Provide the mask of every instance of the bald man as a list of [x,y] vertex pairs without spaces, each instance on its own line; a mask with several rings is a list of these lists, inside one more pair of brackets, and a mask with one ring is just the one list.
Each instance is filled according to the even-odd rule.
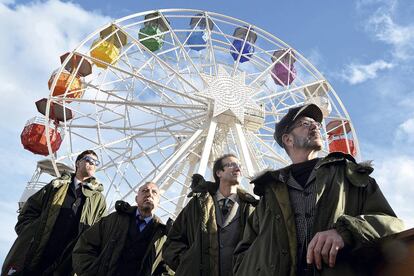
[[116,212],[111,214],[96,225],[92,227],[81,236],[73,252],[73,263],[74,271],[79,275],[140,275],[144,276],[148,275],[160,275],[167,270],[161,258],[161,249],[165,239],[166,231],[166,227],[154,213],[158,206],[160,196],[158,186],[152,182],[147,182],[139,188],[138,192],[135,198],[137,206],[130,206],[127,202],[121,201],[116,202]]

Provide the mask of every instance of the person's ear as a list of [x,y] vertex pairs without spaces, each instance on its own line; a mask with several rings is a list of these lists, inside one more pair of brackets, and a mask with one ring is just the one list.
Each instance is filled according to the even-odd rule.
[[222,178],[221,177],[222,170],[220,169],[216,171],[216,175],[218,178]]
[[286,133],[282,135],[282,142],[284,146],[284,147],[293,145],[293,139],[292,135]]

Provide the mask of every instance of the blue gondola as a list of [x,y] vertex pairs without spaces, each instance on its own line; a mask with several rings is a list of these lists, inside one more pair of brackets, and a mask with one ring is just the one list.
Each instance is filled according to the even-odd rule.
[[206,20],[206,18],[204,14],[200,13],[196,14],[192,19],[191,17],[190,25],[192,29],[189,33],[188,31],[188,36],[187,45],[192,45],[189,47],[193,50],[198,51],[205,49],[208,38],[208,29],[211,30],[213,29],[213,23],[211,19]]
[[254,52],[254,44],[257,39],[257,35],[251,27],[245,26],[236,28],[233,35],[235,38],[230,49],[232,57],[236,62],[240,55],[240,62],[242,63],[248,61]]

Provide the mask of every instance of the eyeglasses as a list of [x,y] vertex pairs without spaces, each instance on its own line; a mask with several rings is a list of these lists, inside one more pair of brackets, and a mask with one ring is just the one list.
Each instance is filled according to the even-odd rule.
[[238,169],[242,169],[242,165],[240,163],[234,162],[231,162],[223,164],[223,167],[227,167],[231,169],[238,168]]
[[317,122],[318,121],[303,120],[296,124],[295,124],[288,128],[286,132],[288,133],[294,129],[300,127],[310,128],[313,124],[317,129],[321,129],[322,126],[321,123]]
[[81,162],[83,160],[87,162],[92,165],[97,166],[101,165],[100,164],[100,161],[89,156],[83,156],[85,157],[81,158]]

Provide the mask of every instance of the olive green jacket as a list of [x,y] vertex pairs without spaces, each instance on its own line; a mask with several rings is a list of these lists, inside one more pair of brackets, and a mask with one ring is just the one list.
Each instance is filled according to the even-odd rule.
[[[210,182],[206,182],[201,175],[197,174],[193,176],[192,191],[188,196],[192,198],[178,216],[169,233],[163,248],[163,257],[168,266],[175,271],[176,275],[181,276],[219,276],[219,258],[218,229],[216,219],[215,207],[212,195],[216,193],[218,187],[216,183]],[[257,201],[254,197],[241,189],[237,191],[240,201],[240,217],[243,230],[248,217],[252,212]],[[241,231],[240,240],[244,232]]]
[[[44,249],[48,241],[65,198],[66,194],[74,176],[73,174],[64,173],[61,177],[53,180],[29,198],[24,205],[18,217],[18,221],[15,227],[16,232],[18,236],[6,258],[2,268],[2,275],[6,275],[11,270],[15,270],[15,275],[23,275],[24,271],[31,270],[39,263],[42,257]],[[92,177],[87,184],[82,186],[82,191],[86,198],[82,209],[79,227],[79,234],[98,221],[106,214],[106,204],[104,196],[102,195],[103,187],[96,179]],[[70,255],[71,248],[67,248],[59,259],[59,263],[55,267],[55,275],[67,274],[67,271],[59,271],[59,265],[67,262]],[[69,244],[68,247],[75,245]]]
[[[117,275],[118,263],[124,248],[127,239],[131,216],[135,216],[137,207],[131,207],[127,202],[121,201],[117,201],[115,206],[116,211],[103,219],[82,234],[74,248],[72,257],[74,270],[78,276],[90,275],[92,276]],[[145,252],[140,270],[138,276],[160,275],[168,269],[164,267],[161,257],[161,249],[166,237],[167,228],[158,217],[153,216],[153,220],[154,226],[152,239],[147,248],[142,248]],[[144,267],[148,263],[152,264],[151,267]]]
[[[332,153],[319,161],[315,167],[316,203],[316,210],[313,230],[313,234],[330,229],[335,228],[345,241],[345,248],[340,249],[334,269],[324,265],[321,271],[312,268],[312,275],[358,275],[359,268],[352,260],[352,251],[371,242],[375,239],[404,230],[403,222],[398,219],[384,197],[374,179],[368,176],[373,170],[370,166],[356,163],[352,156],[339,153]],[[234,273],[239,276],[284,275],[296,275],[296,265],[297,245],[295,219],[291,207],[287,185],[288,169],[284,168],[276,171],[269,171],[252,181],[255,186],[254,192],[262,197],[259,204],[247,223],[243,239],[238,245],[235,251],[234,262]]]

